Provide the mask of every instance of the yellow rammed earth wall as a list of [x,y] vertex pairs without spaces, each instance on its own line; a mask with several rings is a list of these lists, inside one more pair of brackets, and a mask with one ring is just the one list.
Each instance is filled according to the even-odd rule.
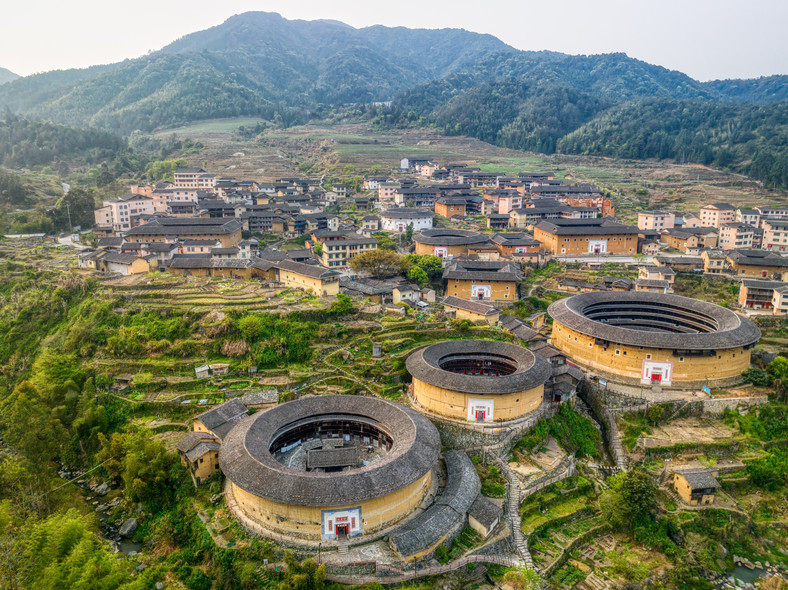
[[644,361],[669,362],[673,365],[672,384],[684,382],[709,382],[722,381],[737,378],[750,367],[750,351],[741,347],[717,350],[715,356],[674,356],[672,350],[620,345],[611,342],[605,351],[604,345],[594,343],[594,338],[567,328],[556,321],[553,325],[552,336],[552,344],[567,355],[575,362],[587,368],[611,375],[639,381],[642,374]]
[[494,301],[513,301],[517,300],[517,283],[514,281],[495,281],[484,279],[478,279],[474,281],[462,279],[448,279],[446,285],[446,295],[450,295],[469,300],[473,299],[472,296],[472,289],[474,285],[491,285],[491,299]]
[[239,507],[245,515],[273,532],[290,536],[317,540],[321,539],[321,518],[322,510],[339,510],[361,506],[364,535],[372,534],[399,521],[419,507],[430,487],[432,474],[428,472],[422,478],[395,492],[363,502],[338,506],[330,506],[316,507],[284,504],[254,495],[231,483],[233,494]]
[[543,385],[517,393],[488,395],[456,392],[435,386],[413,378],[413,395],[422,407],[428,411],[438,415],[460,420],[467,420],[468,404],[468,399],[494,400],[493,420],[513,420],[524,416],[536,410],[540,405],[543,399],[544,389]]
[[445,248],[447,252],[447,256],[454,257],[468,253],[468,245],[437,246],[424,244],[419,242],[415,242],[415,253],[418,255],[435,255],[435,248]]

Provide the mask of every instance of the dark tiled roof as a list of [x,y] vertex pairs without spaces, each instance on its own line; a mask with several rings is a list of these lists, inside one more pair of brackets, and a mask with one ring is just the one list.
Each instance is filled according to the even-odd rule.
[[[520,392],[544,384],[550,376],[550,368],[548,364],[523,347],[501,342],[482,340],[442,341],[410,354],[406,362],[407,369],[413,377],[431,385],[458,392],[494,395]],[[441,359],[451,355],[482,356],[486,354],[506,357],[516,364],[517,369],[509,375],[497,376],[467,375],[444,370],[440,366]]]
[[414,208],[401,207],[403,208],[396,208],[387,210],[380,213],[380,219],[416,219],[429,218],[433,217],[433,212]]
[[217,452],[220,448],[220,443],[213,441],[205,441],[199,443],[193,448],[185,452],[187,459],[192,462],[195,462],[209,452]]
[[499,310],[493,306],[479,302],[471,301],[452,296],[447,296],[442,299],[441,303],[446,306],[452,307],[465,310],[474,313],[486,315],[492,315],[499,312]]
[[480,482],[475,469],[465,453],[460,451],[449,451],[444,456],[447,473],[447,484],[442,494],[431,507],[398,529],[390,538],[391,544],[397,552],[406,557],[418,553],[424,552],[435,545],[448,533],[458,530],[465,521],[465,517],[480,490]]
[[536,227],[549,233],[556,235],[617,235],[638,234],[639,231],[637,226],[626,225],[607,219],[557,219],[549,221],[541,221]]
[[413,240],[416,242],[431,245],[443,246],[476,244],[488,241],[487,237],[477,232],[466,230],[438,229],[432,229],[430,230],[425,230],[414,235]]
[[[348,395],[327,395],[301,399],[279,405],[263,413],[256,414],[244,420],[224,439],[219,457],[222,470],[233,483],[249,493],[287,504],[310,506],[340,506],[361,502],[397,491],[419,480],[433,467],[440,450],[440,438],[436,429],[424,416],[400,405],[377,398]],[[352,416],[358,420],[374,420],[393,438],[393,444],[387,455],[367,466],[337,473],[320,473],[299,471],[279,463],[269,452],[270,446],[278,432],[286,426],[321,415],[326,416]]]
[[788,258],[782,256],[776,253],[763,250],[749,250],[739,249],[729,253],[727,257],[732,262],[742,265],[768,266],[781,267],[788,267]]
[[199,432],[193,431],[188,433],[175,445],[177,450],[185,453],[198,445],[202,441],[215,441],[216,439],[212,434],[205,432]]
[[443,278],[448,280],[457,279],[487,281],[512,281],[519,282],[522,278],[522,272],[518,266],[510,262],[473,260],[454,260],[445,267],[443,274]]
[[274,267],[279,269],[288,271],[314,278],[326,279],[339,276],[338,272],[320,266],[297,262],[290,260],[283,260],[274,263]]
[[476,499],[469,509],[468,514],[488,529],[494,525],[500,518],[502,511],[499,506],[480,494]]
[[196,417],[203,425],[220,438],[224,438],[234,425],[241,419],[247,415],[247,408],[239,399],[233,399],[215,407],[201,414]]
[[534,246],[542,243],[534,239],[532,235],[522,232],[508,232],[506,233],[497,233],[492,238],[492,242],[505,246]]
[[477,472],[465,452],[456,450],[450,450],[443,455],[447,471],[447,482],[442,494],[437,499],[435,503],[447,505],[460,514],[465,514],[481,491],[480,481]]
[[698,489],[720,488],[721,487],[719,483],[709,470],[701,468],[697,469],[677,470],[676,472],[683,476],[693,490]]
[[228,234],[241,230],[241,223],[235,219],[191,218],[174,218],[160,217],[140,226],[135,227],[127,231],[125,235],[179,235],[184,234],[188,235],[209,234]]

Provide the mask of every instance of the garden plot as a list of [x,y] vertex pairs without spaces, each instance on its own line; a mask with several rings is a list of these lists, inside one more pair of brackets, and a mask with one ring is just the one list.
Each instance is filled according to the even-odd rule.
[[696,418],[680,418],[672,421],[668,424],[653,427],[651,434],[641,434],[638,444],[647,448],[653,448],[668,447],[681,444],[707,444],[724,442],[735,438],[737,434],[735,430],[720,421]]

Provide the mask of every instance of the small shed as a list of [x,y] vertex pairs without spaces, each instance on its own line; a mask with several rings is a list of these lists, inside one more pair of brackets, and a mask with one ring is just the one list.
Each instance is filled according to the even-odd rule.
[[208,378],[210,375],[210,365],[203,365],[195,368],[195,375],[197,379]]
[[686,502],[691,505],[708,505],[713,504],[717,489],[721,487],[715,476],[717,473],[709,469],[701,468],[696,469],[688,469],[674,472],[672,482],[674,488],[680,497]]
[[469,526],[481,534],[483,538],[487,538],[497,526],[500,521],[502,511],[499,506],[484,496],[479,494],[475,501],[470,507],[468,513],[468,518]]

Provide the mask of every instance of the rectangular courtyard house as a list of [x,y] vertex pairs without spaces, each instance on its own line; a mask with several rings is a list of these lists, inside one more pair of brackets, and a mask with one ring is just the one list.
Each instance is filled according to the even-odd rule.
[[518,286],[523,276],[518,264],[512,262],[500,261],[452,260],[444,269],[443,278],[446,295],[477,301],[488,302],[494,301],[503,302],[516,301],[518,297],[517,292]]
[[186,434],[176,445],[182,463],[189,468],[190,474],[195,485],[199,485],[219,471],[218,453],[220,448],[219,439],[209,432],[195,431]]
[[721,487],[715,476],[716,472],[709,469],[701,468],[696,469],[687,469],[673,472],[672,483],[673,487],[680,497],[684,501],[691,505],[708,505],[713,504],[716,492]]
[[556,255],[631,255],[637,252],[638,237],[639,229],[635,226],[625,225],[609,218],[599,219],[555,219],[538,223],[534,229],[534,238],[543,244],[544,248]]
[[298,289],[320,296],[336,296],[339,292],[339,282],[340,276],[337,272],[318,265],[314,265],[287,260],[283,260],[272,265],[276,270],[277,280],[286,287]]

